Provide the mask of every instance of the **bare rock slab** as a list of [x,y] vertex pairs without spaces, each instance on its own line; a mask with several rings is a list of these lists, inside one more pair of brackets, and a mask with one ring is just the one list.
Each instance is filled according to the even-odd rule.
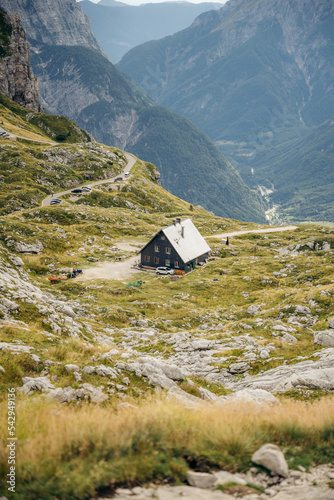
[[334,500],[334,491],[332,490],[325,491],[318,488],[312,487],[294,487],[287,490],[279,492],[278,494],[273,497],[272,496],[273,500]]
[[278,446],[271,444],[265,444],[258,450],[253,454],[252,459],[253,462],[264,467],[272,472],[285,478],[289,476],[289,471],[288,466],[283,453],[281,451]]

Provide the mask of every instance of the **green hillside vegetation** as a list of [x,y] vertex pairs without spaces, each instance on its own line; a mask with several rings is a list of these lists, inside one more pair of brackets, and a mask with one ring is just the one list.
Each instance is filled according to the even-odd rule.
[[[205,134],[201,132],[189,121],[161,107],[156,106],[149,108],[141,109],[138,114],[147,132],[143,134],[131,149],[138,157],[156,164],[161,172],[161,182],[164,188],[180,197],[194,204],[200,204],[215,214],[249,221],[264,222],[263,214],[264,206],[258,194],[245,188],[244,183],[239,175],[213,144],[208,139]],[[182,140],[180,140],[179,131],[182,127],[183,131]],[[210,165],[207,164],[210,157]]]
[[[0,93],[0,108],[1,112],[0,117],[3,126],[10,132],[19,135],[21,130],[23,137],[46,140],[45,138],[49,138],[56,142],[63,143],[89,142],[92,138],[85,131],[80,129],[75,123],[64,116],[33,112],[25,107],[21,106],[8,98],[4,94]],[[27,131],[37,134],[36,136],[26,135]]]

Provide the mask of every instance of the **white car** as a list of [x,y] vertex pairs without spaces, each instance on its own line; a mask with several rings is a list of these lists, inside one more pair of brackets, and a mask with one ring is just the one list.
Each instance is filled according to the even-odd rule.
[[83,186],[82,189],[83,192],[90,192],[92,191],[92,187],[90,186]]
[[156,270],[156,274],[161,275],[171,275],[175,274],[175,270],[168,267],[158,267]]

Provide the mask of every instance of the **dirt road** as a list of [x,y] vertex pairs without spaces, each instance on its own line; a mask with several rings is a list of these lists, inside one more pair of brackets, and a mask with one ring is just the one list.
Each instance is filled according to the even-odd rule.
[[79,281],[85,281],[99,279],[105,279],[122,280],[129,279],[134,275],[144,272],[132,268],[136,261],[140,258],[137,255],[135,256],[120,262],[104,262],[93,267],[85,269],[83,275],[77,277],[76,280]]
[[[137,158],[131,154],[124,152],[124,154],[128,162],[127,164],[119,175],[118,173],[116,177],[123,176],[126,172],[130,172],[132,168],[135,164],[137,160]],[[50,205],[52,198],[57,198],[71,193],[72,188],[63,192],[54,193],[53,197],[51,195],[42,200],[42,206]],[[88,184],[92,187],[103,184],[110,183],[114,182],[115,177],[112,178],[91,182]],[[78,186],[75,188],[79,188],[83,186]]]
[[227,233],[216,234],[211,236],[207,236],[206,239],[209,238],[217,238],[221,239],[229,237],[229,238],[245,234],[257,234],[266,233],[281,232],[293,230],[297,229],[297,226],[293,226],[292,225],[288,226],[281,226],[273,228],[263,229],[254,230],[238,231]]

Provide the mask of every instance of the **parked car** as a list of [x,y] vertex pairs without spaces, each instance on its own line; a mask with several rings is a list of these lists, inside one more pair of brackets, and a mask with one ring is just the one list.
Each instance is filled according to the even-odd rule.
[[81,194],[82,192],[82,188],[76,188],[72,190],[71,189],[71,193],[76,194]]
[[58,198],[53,198],[50,203],[50,205],[53,205],[62,203],[62,200]]
[[92,190],[93,189],[89,186],[83,186],[82,189],[83,192],[91,192]]
[[161,275],[171,275],[175,274],[175,270],[168,267],[158,267],[156,270],[156,274]]
[[0,135],[3,137],[8,137],[10,134],[4,131],[2,132],[0,132]]
[[130,172],[125,172],[124,175],[125,178],[129,178],[130,176]]
[[115,182],[122,181],[123,181],[123,177],[119,177],[121,176],[115,178]]

